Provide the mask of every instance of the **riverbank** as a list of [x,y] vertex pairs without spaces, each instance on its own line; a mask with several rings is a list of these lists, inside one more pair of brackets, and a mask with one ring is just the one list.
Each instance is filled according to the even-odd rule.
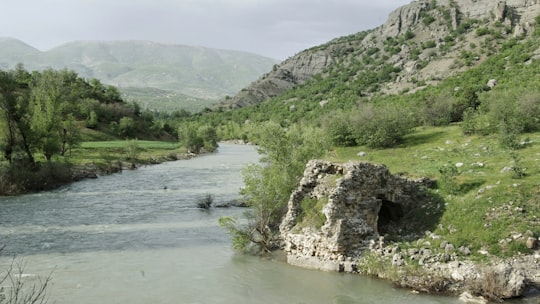
[[[340,163],[318,160],[308,162],[299,186],[290,197],[285,217],[280,226],[281,239],[288,263],[306,268],[366,274],[389,280],[398,286],[428,293],[460,294],[467,291],[471,296],[480,296],[486,300],[500,300],[540,293],[540,255],[535,221],[538,213],[533,212],[528,220],[527,212],[532,212],[536,206],[536,199],[518,205],[516,201],[497,208],[491,203],[485,214],[476,215],[483,226],[482,230],[465,230],[465,225],[456,225],[455,221],[480,211],[479,199],[467,201],[468,206],[474,205],[471,211],[451,209],[451,204],[456,202],[442,198],[433,179],[407,177],[401,174],[392,175],[386,166],[369,162],[355,161]],[[496,239],[476,244],[495,223],[493,219],[508,218],[509,214],[512,221],[507,219],[503,224],[515,228],[509,233],[495,235]],[[320,206],[317,210],[325,217],[306,216],[310,205]],[[455,222],[444,222],[445,217]],[[449,211],[456,215],[448,218]]]
[[124,149],[109,148],[92,148],[90,154],[87,148],[80,148],[74,151],[70,157],[59,159],[50,163],[37,163],[32,167],[21,164],[15,164],[3,166],[0,171],[0,196],[10,196],[56,189],[68,184],[90,178],[96,178],[101,175],[107,175],[129,170],[136,169],[141,166],[158,164],[170,161],[187,160],[213,151],[202,151],[198,154],[191,153],[183,148],[153,148],[149,149],[139,148],[137,152],[128,152]]
[[404,249],[398,243],[386,242],[381,237],[378,242],[372,241],[370,249],[357,259],[359,273],[389,280],[397,286],[420,292],[450,294],[462,297],[476,303],[483,303],[521,297],[540,297],[540,253],[538,249],[531,250],[530,254],[526,254],[505,258],[497,257],[484,252],[482,260],[468,257],[471,253],[462,248],[454,248],[452,244],[445,241],[438,251],[433,251],[429,245],[437,235],[429,234],[424,238],[420,238],[415,242],[420,246],[414,246]]

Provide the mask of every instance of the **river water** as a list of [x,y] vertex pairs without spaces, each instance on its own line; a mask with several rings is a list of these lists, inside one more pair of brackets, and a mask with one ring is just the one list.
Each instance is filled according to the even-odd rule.
[[204,210],[196,208],[196,200],[210,193],[218,203],[236,199],[242,185],[241,168],[258,160],[258,155],[252,146],[222,144],[217,153],[196,158],[140,168],[135,170],[78,182],[55,191],[12,197],[0,197],[0,242],[5,244],[0,260],[0,270],[5,270],[14,255],[25,264],[25,280],[35,280],[35,275],[45,276],[52,272],[52,284],[49,289],[49,303],[103,303],[239,303],[304,303],[308,304],[349,303],[461,303],[455,298],[414,294],[406,290],[396,289],[385,282],[357,275],[313,271],[286,265],[281,258],[262,258],[236,254],[231,250],[228,235],[216,224],[220,216],[241,216],[244,210],[240,208],[215,208]]

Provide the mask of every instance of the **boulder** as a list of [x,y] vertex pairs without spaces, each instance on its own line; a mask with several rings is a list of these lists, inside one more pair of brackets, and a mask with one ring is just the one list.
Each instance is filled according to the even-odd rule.
[[528,249],[536,249],[538,246],[538,239],[534,237],[528,237],[525,244]]

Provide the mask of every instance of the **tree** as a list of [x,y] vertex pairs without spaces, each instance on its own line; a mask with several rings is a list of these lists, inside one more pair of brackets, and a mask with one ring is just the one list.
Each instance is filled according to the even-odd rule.
[[201,138],[203,142],[203,146],[205,150],[210,151],[214,151],[218,146],[218,139],[216,129],[212,127],[209,125],[204,125],[200,127],[199,127],[197,131],[197,136]]
[[186,124],[186,125],[179,127],[178,134],[179,139],[181,143],[185,146],[188,151],[192,153],[198,154],[203,146],[204,146],[204,142],[202,138],[198,136],[196,127],[192,124]]
[[51,70],[45,70],[36,80],[32,85],[31,103],[32,107],[31,116],[31,126],[33,138],[33,142],[38,149],[43,153],[47,161],[50,162],[53,155],[61,152],[62,135],[63,131],[62,124],[61,108],[62,104],[62,97],[60,90],[63,84],[61,79],[55,71]]
[[7,132],[5,142],[3,146],[4,158],[10,162],[12,159],[12,155],[16,142],[16,123],[15,119],[16,115],[16,99],[14,95],[16,84],[12,74],[0,70],[0,112],[4,121],[5,129]]
[[20,147],[26,153],[29,164],[34,164],[34,157],[31,148],[30,140],[31,136],[29,105],[29,91],[28,82],[29,74],[22,71],[22,67],[18,65],[18,70],[10,72],[0,71],[0,111],[7,127],[7,136],[4,147],[4,157],[11,162],[13,153],[16,147]]
[[226,218],[220,220],[221,225],[227,229],[232,236],[235,248],[244,250],[248,248],[249,243],[256,244],[257,250],[268,251],[275,247],[276,236],[280,222],[285,213],[285,208],[291,193],[299,184],[306,164],[310,159],[324,155],[330,146],[329,141],[321,130],[312,128],[303,128],[296,125],[287,130],[275,123],[270,122],[256,127],[255,136],[258,147],[259,153],[263,155],[261,159],[261,164],[250,165],[243,170],[245,186],[242,192],[246,199],[247,203],[251,208],[251,212],[248,216],[249,222],[247,226],[239,226],[234,219]]
[[98,123],[98,116],[96,112],[92,110],[89,114],[87,119],[86,124],[87,128],[93,129],[97,127]]
[[122,117],[119,122],[118,127],[119,133],[124,136],[128,136],[128,137],[132,135],[135,129],[135,125],[134,120],[130,117]]
[[63,122],[61,155],[64,156],[68,149],[71,153],[71,149],[80,143],[81,139],[81,135],[80,130],[76,123],[76,121],[73,114],[68,114],[67,119]]

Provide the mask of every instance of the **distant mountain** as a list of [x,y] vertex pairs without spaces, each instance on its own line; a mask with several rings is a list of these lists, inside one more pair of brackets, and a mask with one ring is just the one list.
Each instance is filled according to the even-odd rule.
[[49,67],[56,69],[68,68],[75,71],[81,76],[87,78],[96,78],[104,83],[118,86],[128,99],[137,100],[151,108],[161,108],[159,98],[141,99],[150,94],[141,94],[141,88],[158,89],[161,95],[171,97],[166,108],[171,109],[171,103],[182,103],[186,98],[192,101],[201,100],[205,107],[228,95],[234,95],[242,88],[258,78],[278,61],[258,55],[237,51],[213,49],[201,47],[162,44],[146,41],[82,41],[68,43],[45,52],[40,51],[16,39],[0,38],[0,68],[5,69],[13,68],[17,64],[22,62],[27,70],[42,70]]

